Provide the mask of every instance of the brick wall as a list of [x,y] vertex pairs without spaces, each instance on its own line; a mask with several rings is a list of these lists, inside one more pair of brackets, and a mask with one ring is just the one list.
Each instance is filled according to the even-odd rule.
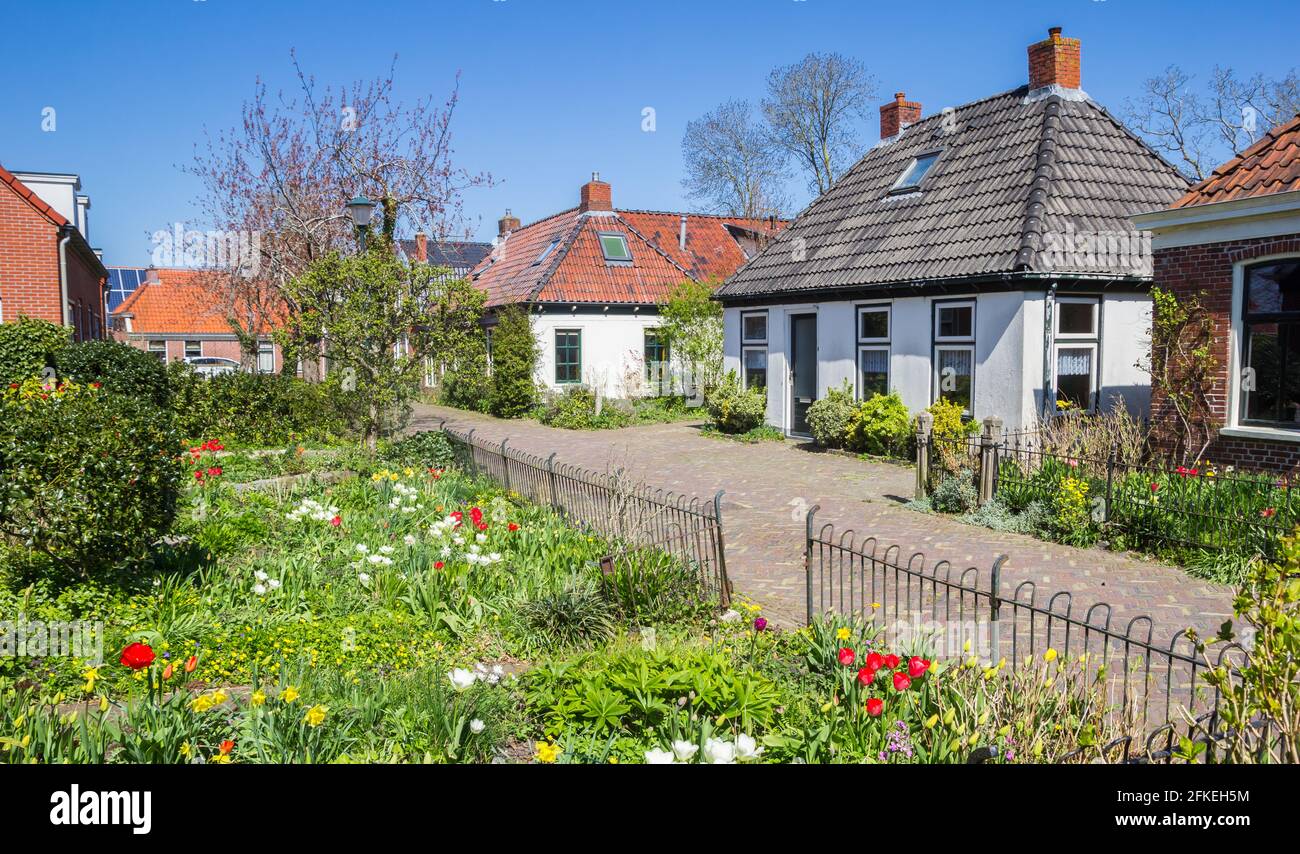
[[23,315],[62,324],[58,256],[59,229],[6,185],[0,184],[0,299],[6,321],[13,321]]
[[[1154,278],[1156,285],[1182,299],[1201,293],[1202,304],[1214,317],[1214,357],[1218,367],[1210,397],[1215,428],[1222,426],[1226,421],[1229,402],[1229,359],[1234,264],[1256,258],[1289,253],[1300,255],[1300,234],[1155,250],[1154,255]],[[1216,436],[1204,457],[1220,465],[1231,464],[1242,468],[1293,471],[1300,469],[1300,443],[1270,441],[1261,439]],[[1170,432],[1173,421],[1172,409],[1159,389],[1153,388],[1152,419],[1160,444],[1167,449],[1171,448]]]
[[[184,360],[185,356],[185,338],[169,338],[161,335],[151,336],[147,334],[133,333],[129,335],[118,333],[115,338],[143,350],[148,350],[148,343],[152,340],[164,340],[166,347],[166,358],[167,362]],[[242,359],[239,344],[233,337],[229,339],[190,339],[200,341],[201,356],[226,358],[238,362]],[[280,372],[283,365],[283,355],[279,345],[274,343],[274,371]]]

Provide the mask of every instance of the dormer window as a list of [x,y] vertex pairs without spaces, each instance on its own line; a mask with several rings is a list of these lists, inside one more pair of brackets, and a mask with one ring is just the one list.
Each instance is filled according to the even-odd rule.
[[630,262],[632,259],[625,235],[621,233],[600,233],[599,238],[605,262]]
[[925,176],[937,160],[939,153],[934,152],[915,157],[889,192],[893,194],[911,192],[919,190],[920,185]]

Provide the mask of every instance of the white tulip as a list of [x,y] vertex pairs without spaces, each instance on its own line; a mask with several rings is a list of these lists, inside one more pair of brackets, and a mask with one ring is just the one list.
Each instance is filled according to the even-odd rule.
[[267,582],[271,590],[279,589],[281,585],[281,581],[277,579],[271,579]]
[[412,546],[416,543],[416,538],[412,535],[409,534],[404,537],[404,543],[408,546]]
[[736,758],[742,762],[755,760],[764,752],[764,748],[757,745],[756,741],[752,736],[743,733],[737,736],[735,747],[736,749]]
[[646,764],[673,764],[674,760],[674,754],[670,751],[655,748],[645,752],[645,758]]
[[356,546],[356,550],[362,554],[367,554],[369,551],[368,547],[363,543],[358,543]]
[[259,584],[254,585],[253,590],[255,594],[260,596],[265,594],[267,590],[265,586],[259,583]]
[[448,677],[454,689],[459,692],[463,692],[472,686],[476,680],[475,674],[471,671],[460,668],[456,668],[449,673]]
[[362,572],[363,573],[359,573],[358,578],[361,584],[368,586],[372,577],[366,573]]
[[269,576],[266,572],[259,570],[255,572],[255,576],[258,581],[263,582],[267,581]]
[[736,752],[734,744],[709,737],[705,743],[703,751],[705,760],[709,764],[734,764]]
[[672,749],[678,761],[683,762],[689,762],[695,755],[698,751],[698,745],[688,742],[680,740],[674,740],[672,743]]
[[381,554],[387,555],[393,553],[394,549],[392,546],[381,546],[379,550]]
[[485,728],[485,723],[479,719],[475,719],[470,722],[471,733],[478,734],[483,732]]

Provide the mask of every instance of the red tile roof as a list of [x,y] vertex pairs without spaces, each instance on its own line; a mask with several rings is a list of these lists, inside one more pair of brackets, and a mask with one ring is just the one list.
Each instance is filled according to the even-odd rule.
[[1210,177],[1199,183],[1172,206],[1178,208],[1300,190],[1300,114],[1293,119],[1273,129],[1239,156],[1217,168]]
[[158,280],[143,283],[131,293],[113,313],[114,318],[132,314],[131,334],[181,335],[185,334],[232,335],[232,330],[226,319],[224,302],[213,297],[220,283],[212,281],[212,272],[207,270],[163,268],[156,270]]
[[[762,236],[786,223],[687,213],[686,249],[679,248],[680,213],[641,211],[593,211],[583,215],[575,207],[512,231],[473,271],[476,285],[487,292],[489,307],[524,302],[663,304],[675,286],[687,279],[720,281],[735,272],[747,258],[734,233]],[[602,232],[624,233],[632,258],[631,263],[606,262],[597,236]]]
[[2,166],[0,166],[0,181],[10,186],[16,193],[49,219],[54,225],[61,226],[70,224],[67,219],[43,200],[29,188]]

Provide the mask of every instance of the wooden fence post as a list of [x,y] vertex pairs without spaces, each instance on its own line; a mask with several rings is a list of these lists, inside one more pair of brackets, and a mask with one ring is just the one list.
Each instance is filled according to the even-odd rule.
[[926,497],[928,490],[930,440],[933,423],[933,416],[927,412],[920,412],[916,418],[916,469],[915,500],[921,500]]
[[979,496],[979,502],[981,506],[992,500],[995,494],[998,463],[998,445],[1002,438],[1002,418],[995,416],[989,416],[984,419],[981,440],[981,450]]

